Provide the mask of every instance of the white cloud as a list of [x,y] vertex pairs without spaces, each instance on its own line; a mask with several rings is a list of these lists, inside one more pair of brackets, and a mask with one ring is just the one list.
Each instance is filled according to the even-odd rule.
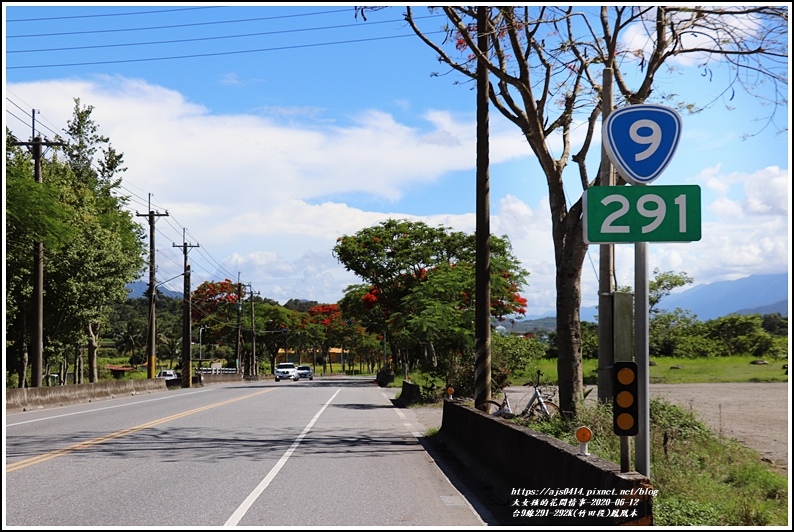
[[791,196],[791,176],[788,170],[782,170],[776,166],[765,168],[754,173],[745,180],[744,187],[746,211],[752,214],[789,216],[789,204]]
[[[473,233],[476,227],[475,213],[439,213],[418,217],[397,206],[407,191],[433,185],[452,172],[474,172],[476,161],[476,122],[441,109],[428,111],[410,125],[381,110],[369,109],[352,116],[320,121],[314,119],[323,111],[317,107],[259,109],[257,114],[219,115],[185,99],[180,93],[136,79],[104,76],[89,80],[68,79],[8,85],[8,89],[24,101],[35,102],[42,122],[59,132],[71,118],[75,96],[94,108],[93,119],[123,154],[128,171],[122,176],[125,189],[137,195],[130,209],[146,212],[147,193],[152,193],[156,210],[168,209],[170,217],[157,221],[158,279],[167,279],[182,271],[181,228],[188,228],[187,240],[201,246],[189,252],[195,286],[205,280],[241,277],[263,296],[284,302],[293,297],[335,303],[347,285],[360,282],[334,259],[331,252],[337,238],[391,218],[405,218]],[[791,199],[789,170],[767,165],[749,173],[724,173],[720,165],[700,169],[693,164],[691,181],[703,185],[703,239],[698,243],[650,244],[650,268],[688,272],[699,283],[742,273],[780,273],[788,265],[788,205]],[[508,234],[516,257],[530,273],[524,294],[529,304],[528,315],[553,313],[556,301],[554,251],[548,200],[542,175],[531,176],[540,184],[527,187],[535,195],[539,185],[544,197],[529,204],[523,188],[492,197],[491,230],[496,235]],[[491,125],[491,165],[523,159],[532,162],[528,146],[515,126],[494,115]],[[598,304],[598,246],[591,246],[583,267],[582,294],[584,307]],[[615,250],[618,284],[633,285],[633,245],[617,245]],[[353,198],[376,198],[396,207],[387,212],[359,208]],[[29,125],[8,123],[20,138],[29,136]],[[716,214],[718,220],[705,220],[705,212]],[[580,191],[565,190],[575,199]]]

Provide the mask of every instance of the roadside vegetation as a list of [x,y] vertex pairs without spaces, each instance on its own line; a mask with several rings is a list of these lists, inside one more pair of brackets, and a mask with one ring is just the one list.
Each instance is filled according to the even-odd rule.
[[[654,489],[659,490],[654,502],[654,525],[659,526],[786,526],[788,522],[788,477],[762,460],[760,454],[732,439],[726,438],[707,427],[694,411],[682,408],[663,399],[650,399],[650,447]],[[514,417],[512,422],[525,424],[533,429],[576,446],[580,445],[574,435],[577,427],[586,426],[593,430],[594,438],[588,445],[589,453],[620,465],[620,438],[613,433],[612,405],[586,401],[573,418],[558,417],[545,422],[529,422]],[[674,370],[674,383],[725,382],[786,382],[788,378],[780,363],[765,365],[750,364],[754,357],[734,356],[716,360],[664,359],[650,369],[666,372],[668,366],[681,365],[681,370]],[[409,379],[422,389],[425,402],[418,406],[441,405],[441,401],[433,394],[443,391],[428,373],[413,372]],[[555,376],[553,361],[546,360],[536,364],[552,383]],[[508,385],[520,385],[532,379],[527,372],[515,372]],[[403,378],[399,376],[391,386],[402,387]],[[427,433],[428,438],[437,435],[438,429]],[[594,368],[596,361],[588,361]],[[708,375],[706,368],[714,371]]]
[[[740,444],[735,440],[723,438],[705,426],[694,413],[661,399],[651,399],[650,404],[650,442],[654,489],[659,490],[654,502],[654,525],[659,526],[786,526],[788,521],[788,478],[761,461],[759,453]],[[575,418],[567,419],[561,417],[545,422],[532,423],[531,428],[575,445],[579,445],[573,436],[577,427],[585,425],[591,428],[595,437],[587,446],[590,453],[615,463],[620,464],[620,438],[612,432],[612,413],[610,405],[590,403],[580,409]]]
[[[697,414],[661,399],[651,399],[650,404],[651,462],[653,466],[653,486],[660,491],[654,502],[654,520],[656,526],[785,526],[788,522],[788,477],[762,461],[759,453],[712,431],[697,418]],[[682,345],[711,345],[714,349],[697,356],[682,349],[688,356],[666,356],[660,353],[663,345],[674,346],[677,342],[665,342],[659,333],[651,342],[650,382],[671,384],[747,382],[788,382],[788,352],[778,348],[787,344],[787,319],[778,315],[756,316],[731,316],[703,323],[692,322],[693,328],[674,332]],[[542,343],[545,335],[539,331],[528,336],[492,337],[492,382],[495,395],[505,386],[519,386],[535,381],[540,370],[542,384],[555,385],[557,381],[557,361],[551,348],[538,350],[538,342]],[[547,422],[532,422],[531,428],[577,446],[575,428],[586,425],[597,435],[589,445],[588,452],[614,463],[620,464],[620,438],[613,433],[611,405],[586,400],[572,418],[559,417]],[[420,388],[424,405],[440,404],[448,383],[435,371],[416,368],[406,376]],[[591,355],[583,360],[584,392],[587,397],[597,383],[597,349],[584,350]],[[471,389],[454,390],[458,397],[472,397]],[[656,311],[650,320],[667,320],[669,315]],[[393,386],[401,387],[406,375],[395,375]],[[584,326],[588,335],[596,335],[596,328]],[[594,345],[585,338],[584,345]]]

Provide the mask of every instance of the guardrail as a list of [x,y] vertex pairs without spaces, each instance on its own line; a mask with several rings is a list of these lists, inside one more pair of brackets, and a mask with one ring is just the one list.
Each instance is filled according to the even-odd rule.
[[208,374],[235,374],[239,371],[235,368],[198,368],[195,373]]

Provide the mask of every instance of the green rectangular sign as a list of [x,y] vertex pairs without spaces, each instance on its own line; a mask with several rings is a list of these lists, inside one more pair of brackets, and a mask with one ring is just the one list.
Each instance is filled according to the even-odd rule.
[[584,238],[587,243],[676,242],[688,242],[701,240],[701,194],[700,187],[696,185],[655,185],[643,186],[633,185],[629,186],[594,186],[587,189],[583,196],[583,206]]

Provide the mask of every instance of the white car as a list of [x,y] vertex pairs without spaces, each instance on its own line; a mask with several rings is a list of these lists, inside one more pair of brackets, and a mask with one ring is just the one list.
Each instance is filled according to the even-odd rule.
[[278,382],[282,379],[291,379],[294,381],[298,381],[300,377],[298,373],[297,369],[294,363],[279,363],[275,370],[275,381]]
[[182,378],[180,374],[174,370],[162,370],[158,373],[157,378],[163,378],[169,380],[178,379]]
[[313,380],[313,372],[311,366],[306,365],[302,365],[297,367],[297,372],[300,378],[308,378],[309,380]]

